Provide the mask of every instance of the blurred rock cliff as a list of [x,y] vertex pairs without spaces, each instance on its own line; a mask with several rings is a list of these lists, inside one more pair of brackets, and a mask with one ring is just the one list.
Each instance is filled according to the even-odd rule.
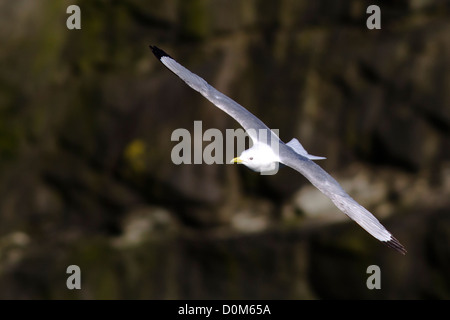
[[[426,0],[385,2],[377,1],[268,1],[260,0],[72,1],[81,8],[81,30],[67,30],[66,1],[0,1],[0,288],[0,298],[292,298],[450,298],[450,1]],[[237,123],[183,83],[156,60],[148,48],[149,43],[160,47],[181,63],[251,111],[270,127],[278,130],[283,141],[297,137],[308,151],[328,158],[317,163],[335,177],[354,198],[375,214],[409,250],[405,257],[387,249],[352,222],[302,176],[286,167],[275,176],[261,176],[241,166],[224,164],[173,165],[171,133],[179,127],[194,132],[194,121],[202,120],[203,132],[209,128],[238,129]],[[83,277],[82,290],[72,292],[65,287],[67,265],[79,264]],[[372,264],[382,267],[383,290],[368,291],[366,268]],[[381,30],[366,29],[366,7],[377,3],[381,9]]]

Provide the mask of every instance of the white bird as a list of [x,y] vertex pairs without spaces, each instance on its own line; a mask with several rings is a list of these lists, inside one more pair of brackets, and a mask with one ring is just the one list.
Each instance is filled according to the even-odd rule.
[[263,172],[273,170],[280,163],[290,167],[304,175],[311,183],[329,198],[343,212],[357,223],[375,238],[401,253],[406,255],[406,249],[372,214],[347,194],[338,182],[312,160],[325,159],[321,157],[309,155],[297,139],[293,139],[287,143],[283,143],[275,133],[266,126],[263,122],[242,106],[210,85],[203,79],[181,65],[166,53],[155,46],[150,46],[153,53],[168,69],[174,73],[192,88],[200,93],[208,100],[235,119],[247,132],[252,140],[254,146],[243,151],[239,157],[233,159],[232,162],[241,163],[255,171]]

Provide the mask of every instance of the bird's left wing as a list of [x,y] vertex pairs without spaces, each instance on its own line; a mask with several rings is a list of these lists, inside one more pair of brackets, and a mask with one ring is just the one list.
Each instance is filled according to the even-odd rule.
[[304,175],[314,186],[331,199],[334,204],[343,212],[352,219],[373,236],[387,245],[405,255],[406,251],[402,244],[378,221],[378,219],[346,193],[339,183],[318,165],[311,160],[297,154],[284,145],[280,146],[280,159],[282,163],[294,169]]
[[278,136],[271,130],[259,119],[242,106],[207,83],[204,79],[193,73],[184,67],[167,54],[167,53],[155,46],[150,46],[151,49],[155,56],[170,70],[174,73],[192,88],[200,93],[212,103],[235,119],[247,132],[255,144],[259,140],[262,132],[269,137],[263,141],[269,144],[269,139],[274,139],[279,140]]

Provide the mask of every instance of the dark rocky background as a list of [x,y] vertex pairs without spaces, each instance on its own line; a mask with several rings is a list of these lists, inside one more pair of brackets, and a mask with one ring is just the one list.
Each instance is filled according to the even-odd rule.
[[[67,30],[67,1],[0,1],[0,298],[18,299],[174,299],[181,298],[314,299],[318,298],[397,299],[450,299],[450,3],[442,0],[386,1],[211,0],[119,1],[95,0],[71,1],[81,7],[82,30]],[[409,250],[405,257],[382,245],[344,216],[302,176],[285,167],[276,176],[262,176],[238,165],[174,165],[171,161],[171,133],[179,127],[193,131],[193,120],[203,120],[203,128],[239,128],[238,124],[185,85],[158,62],[147,47],[156,44],[194,72],[252,111],[272,128],[278,128],[284,142],[296,136],[310,153],[328,157],[319,164],[336,178],[352,196],[377,216]],[[82,271],[82,289],[71,291],[66,288],[66,266],[77,264]],[[382,15],[381,30],[366,29],[366,7],[378,3]],[[382,290],[367,290],[367,267],[374,264],[381,267]]]

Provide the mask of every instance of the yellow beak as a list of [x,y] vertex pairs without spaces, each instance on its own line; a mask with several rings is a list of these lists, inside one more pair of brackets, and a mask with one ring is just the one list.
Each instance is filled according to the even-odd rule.
[[238,157],[234,158],[229,162],[232,163],[241,163],[244,161]]

